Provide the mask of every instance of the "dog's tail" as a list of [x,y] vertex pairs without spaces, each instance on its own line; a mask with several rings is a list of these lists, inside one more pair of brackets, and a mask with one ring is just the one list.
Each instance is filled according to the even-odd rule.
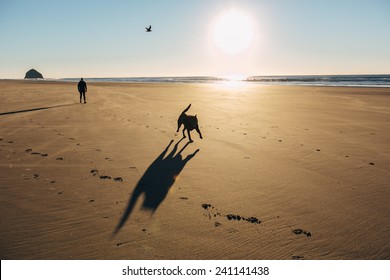
[[191,105],[190,103],[189,106],[180,114],[184,114],[190,109]]

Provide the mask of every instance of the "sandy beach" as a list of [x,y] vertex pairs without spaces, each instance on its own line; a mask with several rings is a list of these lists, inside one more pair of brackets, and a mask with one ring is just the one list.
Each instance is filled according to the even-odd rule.
[[[241,85],[233,83],[217,84],[162,84],[88,83],[87,104],[80,104],[76,84],[68,82],[1,80],[0,85],[0,201],[1,205],[0,228],[1,259],[288,259],[390,259],[390,88],[316,87]],[[191,103],[189,114],[197,114],[203,139],[194,131],[190,134],[194,141],[190,143],[176,132],[178,115]]]

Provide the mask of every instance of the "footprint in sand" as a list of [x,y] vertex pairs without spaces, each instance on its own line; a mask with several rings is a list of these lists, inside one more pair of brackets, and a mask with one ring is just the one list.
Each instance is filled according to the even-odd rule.
[[123,182],[123,178],[121,177],[116,177],[112,180],[119,182]]
[[148,229],[144,228],[141,230],[141,231],[148,235],[152,235],[152,234]]
[[234,220],[241,221],[239,220],[246,221],[252,223],[259,224],[262,222],[260,221],[255,217],[246,218],[239,215],[232,214],[228,214],[227,216],[226,214],[227,219],[230,220]]
[[293,233],[297,235],[303,234],[307,236],[307,237],[311,237],[312,236],[311,232],[309,232],[305,230],[303,230],[299,228],[292,230]]
[[206,203],[205,203],[200,206],[208,213],[205,216],[211,219],[212,217],[216,218],[217,217],[224,217],[229,221],[237,221],[248,222],[254,224],[259,224],[262,222],[256,217],[247,217],[240,215],[228,213],[229,214],[222,214],[221,211],[220,211],[210,204]]
[[[46,157],[49,155],[47,153],[35,152],[31,152],[31,155],[41,155],[42,157]],[[29,149],[27,150],[25,151],[27,152],[29,150],[31,150]]]
[[116,244],[117,248],[118,247],[125,245],[132,244],[135,242],[133,241],[124,241],[126,242],[121,242]]
[[94,169],[89,172],[93,174],[93,176],[97,176],[99,173],[100,172],[96,169]]
[[[97,169],[94,169],[90,170],[90,172],[93,176],[97,176],[99,175],[99,171]],[[100,179],[107,180],[111,180],[112,178],[111,176],[107,175],[103,175],[99,176]],[[125,180],[121,177],[114,177],[113,180],[117,182],[122,182]]]
[[56,160],[64,160],[64,158],[63,157],[60,157],[56,158]]
[[239,232],[237,229],[231,228],[229,230],[228,228],[228,233],[235,233]]

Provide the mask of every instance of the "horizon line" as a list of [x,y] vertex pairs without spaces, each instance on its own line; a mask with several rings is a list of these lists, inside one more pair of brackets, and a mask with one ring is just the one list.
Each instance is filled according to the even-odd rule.
[[[84,76],[81,78],[88,79],[111,79],[134,78],[212,78],[217,78],[226,79],[238,77],[245,79],[245,78],[256,77],[279,77],[310,76],[369,76],[367,75],[374,76],[381,76],[390,75],[390,71],[389,73],[370,73],[348,74],[269,74],[247,75],[173,75],[151,76],[91,76],[93,77]],[[61,78],[48,77],[41,79],[26,79],[29,80],[50,80],[73,79],[80,79],[80,76],[74,76],[72,77],[59,77]],[[25,78],[0,78],[0,80],[25,80]]]

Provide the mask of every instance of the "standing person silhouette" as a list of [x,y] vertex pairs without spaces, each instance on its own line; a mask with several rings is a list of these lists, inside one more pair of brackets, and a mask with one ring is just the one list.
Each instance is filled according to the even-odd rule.
[[80,94],[80,103],[82,103],[82,96],[84,100],[84,103],[86,103],[86,97],[85,95],[87,91],[87,85],[85,81],[84,81],[82,77],[78,84],[78,90]]

